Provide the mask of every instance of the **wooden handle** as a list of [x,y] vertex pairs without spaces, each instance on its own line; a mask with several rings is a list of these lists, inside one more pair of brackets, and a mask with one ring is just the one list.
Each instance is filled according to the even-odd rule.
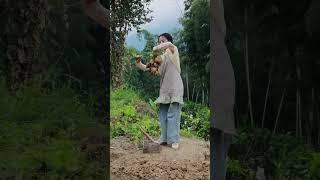
[[153,142],[155,142],[152,137],[148,134],[140,127],[140,129],[145,136],[147,136],[147,138]]

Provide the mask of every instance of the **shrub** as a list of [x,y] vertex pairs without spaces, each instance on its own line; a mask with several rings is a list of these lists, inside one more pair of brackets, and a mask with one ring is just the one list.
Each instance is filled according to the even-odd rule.
[[[91,127],[96,129],[101,126],[98,121],[94,116],[94,108],[89,104],[82,103],[79,99],[79,95],[71,89],[67,87],[63,87],[49,90],[36,86],[31,86],[20,91],[14,96],[9,94],[2,83],[0,86],[0,125],[7,128],[0,128],[0,176],[5,178],[12,177],[24,179],[56,179],[60,178],[69,179],[87,179],[94,178],[98,176],[105,176],[105,164],[98,161],[94,163],[87,158],[88,153],[81,148],[81,144],[85,138],[89,138],[88,134],[82,136],[78,135],[80,131]],[[100,136],[105,138],[105,128],[102,129],[104,133]],[[96,149],[94,151],[105,152],[105,148],[103,151]],[[90,167],[95,165],[95,169]],[[89,144],[95,142],[86,142]]]

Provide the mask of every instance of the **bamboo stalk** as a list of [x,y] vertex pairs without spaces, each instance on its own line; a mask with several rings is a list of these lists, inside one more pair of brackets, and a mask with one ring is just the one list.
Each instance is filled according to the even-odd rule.
[[186,78],[187,92],[187,100],[189,101],[190,100],[189,89],[189,84],[188,71],[188,66],[186,66]]
[[307,109],[311,109],[309,111],[309,120],[308,125],[307,125],[305,130],[306,130],[308,141],[311,145],[313,141],[312,136],[313,127],[314,117],[314,87],[312,87],[311,90],[310,103],[310,107]]
[[264,106],[262,119],[261,128],[264,128],[265,117],[267,104],[268,100],[269,93],[271,81],[272,70],[273,68],[273,63],[271,67],[270,67],[268,79],[268,83],[266,92]]
[[[298,92],[297,96],[298,102],[298,110],[297,108],[298,114],[298,136],[301,137],[302,135],[302,124],[301,120],[302,122],[301,115],[301,91],[299,86],[298,88]],[[297,78],[299,82],[301,79],[301,75],[300,66],[299,68],[298,64],[296,64],[296,68]]]
[[204,83],[202,81],[202,104],[206,103],[205,102],[205,93],[204,90],[205,92],[204,87]]
[[195,84],[193,84],[192,96],[192,100],[195,101],[194,98],[194,96]]
[[298,103],[299,105],[298,98],[299,91],[297,88],[296,95],[296,137],[300,136],[299,135],[298,123],[299,121],[299,113],[298,108],[299,110],[299,106]]
[[251,122],[251,125],[253,128],[254,124],[253,114],[252,101],[251,93],[250,80],[249,66],[248,43],[248,31],[247,33],[248,21],[247,8],[245,8],[245,28],[246,26],[245,35],[245,58],[246,76],[247,83],[248,95],[248,102],[250,118]]
[[275,124],[273,132],[273,134],[275,134],[277,127],[280,115],[281,110],[283,105],[284,96],[285,96],[286,89],[285,87],[282,93],[281,99],[279,104],[278,111]]
[[299,90],[299,110],[298,108],[299,116],[299,137],[302,137],[302,123],[301,120],[302,122],[301,113],[301,107],[302,109],[301,104],[301,93]]
[[196,98],[195,102],[198,102],[199,90],[197,90]]

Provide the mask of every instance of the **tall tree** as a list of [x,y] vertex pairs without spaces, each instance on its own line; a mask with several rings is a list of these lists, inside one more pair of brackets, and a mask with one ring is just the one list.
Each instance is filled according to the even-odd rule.
[[34,75],[41,70],[40,64],[40,59],[45,35],[45,31],[47,20],[47,0],[19,1],[2,1],[1,4],[3,12],[1,16],[3,24],[1,32],[1,43],[4,49],[6,55],[4,59],[6,65],[5,69],[6,73],[5,73],[8,89],[13,92],[19,89],[30,82]]
[[151,11],[148,6],[152,0],[112,0],[110,5],[111,11],[111,62],[112,66],[111,71],[111,82],[113,87],[118,87],[122,85],[124,78],[124,60],[123,60],[125,49],[125,39],[128,32],[134,28],[139,29],[142,24],[149,22],[153,19],[148,16]]
[[[256,2],[252,1],[236,2],[229,0],[225,0],[226,13],[226,24],[230,27],[227,33],[227,43],[235,70],[237,82],[236,97],[237,109],[241,118],[240,124],[245,125],[249,124],[248,120],[253,119],[255,124],[261,124],[261,126],[271,129],[290,131],[296,131],[297,136],[310,136],[310,131],[315,132],[315,128],[319,129],[319,125],[313,122],[318,118],[315,108],[317,101],[312,101],[310,97],[317,97],[319,86],[315,72],[318,67],[316,59],[320,56],[316,51],[317,41],[319,41],[319,23],[315,23],[319,18],[319,13],[316,13],[320,3],[316,0],[300,1],[267,1]],[[248,106],[250,99],[252,108],[255,113],[250,113]],[[250,71],[249,77],[243,72]],[[248,87],[252,89],[248,95]],[[249,84],[244,83],[250,78]],[[247,63],[244,63],[247,57]]]
[[[209,15],[209,0],[189,0],[185,2],[185,11],[184,16],[180,19],[183,29],[178,35],[179,39],[178,45],[181,56],[182,71],[184,79],[187,85],[191,87],[195,86],[199,88],[195,89],[195,90],[199,97],[200,91],[202,95],[203,93],[209,89],[208,84],[209,86],[208,72],[206,72],[204,67],[209,60],[209,56],[210,52],[209,49],[210,43],[209,45],[210,36],[209,31],[210,29],[209,24],[210,20]],[[197,95],[194,96],[195,99],[191,98],[193,101],[197,101]],[[187,94],[189,94],[189,88],[186,89],[188,90]],[[190,78],[192,81],[188,82]],[[188,76],[188,81],[186,80]]]

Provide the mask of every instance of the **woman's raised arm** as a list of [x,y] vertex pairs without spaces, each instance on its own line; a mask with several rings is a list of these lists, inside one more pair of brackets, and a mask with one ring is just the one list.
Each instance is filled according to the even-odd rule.
[[163,50],[171,47],[174,48],[175,47],[172,43],[168,41],[169,42],[162,43],[154,47],[153,46],[153,51],[161,49]]
[[144,71],[148,71],[150,69],[146,67],[146,65],[141,62],[141,57],[136,57],[135,60],[135,65],[140,69]]

